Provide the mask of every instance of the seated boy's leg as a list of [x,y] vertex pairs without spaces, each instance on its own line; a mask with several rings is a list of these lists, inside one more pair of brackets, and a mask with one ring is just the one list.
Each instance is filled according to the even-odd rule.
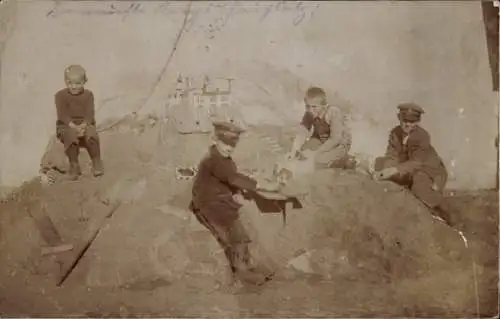
[[232,273],[236,273],[236,269],[232,263],[232,255],[230,247],[230,243],[227,230],[213,222],[212,222],[198,209],[193,208],[192,211],[200,224],[207,228],[223,250],[227,260],[228,260]]
[[91,159],[92,163],[92,168],[94,176],[101,176],[104,172],[101,157],[100,146],[100,142],[98,134],[96,128],[92,125],[87,128],[84,138],[85,142],[85,147]]
[[316,151],[322,144],[320,140],[316,138],[310,138],[309,140],[305,142],[303,146],[301,147],[301,151],[310,150]]
[[396,175],[389,178],[388,180],[394,183],[404,187],[411,188],[413,183],[413,179],[411,175],[409,174],[404,174],[402,175]]
[[246,269],[249,265],[250,261],[250,255],[248,247],[249,243],[250,245],[251,240],[246,230],[239,219],[238,219],[233,222],[231,226],[228,230],[228,236],[229,244],[231,252],[231,258],[233,264],[237,270],[242,270]]
[[315,164],[317,169],[333,168],[346,168],[347,161],[347,157],[349,146],[340,144],[336,147],[332,149],[323,151],[316,153],[315,160]]
[[228,236],[230,244],[230,259],[235,271],[235,275],[237,275],[240,280],[250,284],[260,284],[266,281],[273,274],[263,268],[255,267],[251,262],[251,256],[249,246],[251,240],[246,230],[240,220],[238,218],[229,229],[229,233]]
[[330,163],[330,168],[352,169],[355,169],[357,165],[356,159],[353,155],[349,155],[350,145],[340,145],[337,150],[338,154],[336,155],[337,159],[332,161],[331,165]]
[[76,180],[81,173],[78,157],[79,157],[79,140],[77,132],[72,128],[66,125],[61,123],[57,123],[56,130],[56,135],[59,140],[63,143],[64,147],[64,151],[69,161],[70,166],[69,171],[69,176],[71,180]]
[[411,190],[414,194],[419,199],[430,208],[434,210],[434,212],[448,224],[452,226],[457,224],[457,221],[459,217],[457,210],[452,207],[445,198],[443,194],[440,190],[434,190],[433,187],[434,183],[431,177],[427,174],[423,172],[416,172],[413,177],[413,180]]
[[80,148],[79,144],[75,143],[73,143],[66,147],[65,152],[68,158],[70,166],[69,171],[69,175],[70,179],[75,180],[81,175],[81,169],[79,163],[79,156]]
[[448,178],[448,173],[443,163],[440,168],[440,169],[436,171],[432,177],[433,177],[433,181],[435,185],[439,192],[443,192],[445,188]]
[[192,211],[198,221],[201,224],[210,231],[210,232],[215,238],[221,247],[224,249],[229,246],[229,242],[226,231],[222,231],[222,227],[217,227],[217,225],[209,220],[199,209],[192,209]]
[[415,196],[421,200],[430,207],[435,207],[439,205],[442,201],[443,197],[442,193],[433,189],[433,181],[431,177],[427,174],[423,172],[417,171],[413,176],[413,182],[412,180],[411,190],[415,195]]

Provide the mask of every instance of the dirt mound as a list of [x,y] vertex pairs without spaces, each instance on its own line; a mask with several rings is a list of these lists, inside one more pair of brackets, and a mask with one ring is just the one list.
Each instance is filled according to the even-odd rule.
[[[191,182],[175,180],[175,168],[195,165],[206,151],[209,144],[209,135],[174,135],[168,126],[157,121],[149,121],[138,129],[129,123],[101,133],[106,174],[100,179],[92,179],[86,168],[82,180],[75,182],[61,181],[49,186],[43,186],[38,179],[24,185],[14,196],[0,204],[2,234],[1,275],[4,289],[18,289],[19,282],[29,281],[31,285],[51,287],[47,276],[55,269],[55,261],[41,258],[39,248],[45,245],[35,225],[24,211],[46,209],[65,241],[79,246],[99,227],[114,201],[122,203],[64,284],[70,287],[123,287],[131,289],[147,278],[157,278],[169,283],[181,281],[194,282],[202,290],[214,289],[226,277],[224,255],[208,232],[200,226],[187,209]],[[397,302],[448,312],[474,308],[471,267],[462,240],[456,232],[433,220],[425,207],[409,193],[390,183],[375,182],[360,173],[332,171],[315,174],[307,196],[300,198],[303,208],[288,211],[285,226],[280,213],[261,213],[255,202],[249,202],[242,211],[242,217],[254,238],[253,248],[257,259],[268,262],[278,270],[277,280],[307,273],[329,280],[364,282],[383,285]],[[285,152],[290,135],[282,130],[266,128],[250,128],[234,157],[243,169],[271,170],[273,165]]]
[[[265,260],[281,271],[281,275],[288,276],[294,272],[314,274],[328,280],[343,280],[349,278],[374,284],[391,284],[396,291],[412,292],[399,295],[398,299],[424,308],[432,306],[443,311],[463,311],[474,306],[473,276],[470,257],[459,234],[431,217],[429,212],[413,195],[393,184],[376,182],[361,174],[331,171],[317,173],[313,176],[314,184],[309,186],[309,195],[301,199],[302,208],[288,211],[285,223],[280,213],[262,213],[254,202],[249,202],[242,212],[242,217],[254,238],[254,249],[257,260]],[[183,200],[177,200],[176,204],[180,210]]]

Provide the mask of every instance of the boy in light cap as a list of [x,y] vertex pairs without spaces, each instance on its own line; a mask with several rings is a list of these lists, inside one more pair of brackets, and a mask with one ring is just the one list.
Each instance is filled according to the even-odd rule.
[[441,158],[431,144],[429,133],[419,125],[424,110],[418,105],[414,103],[403,103],[398,106],[399,111],[398,116],[400,124],[392,129],[389,135],[389,142],[384,157],[376,158],[374,179],[387,179],[409,188],[416,197],[433,210],[449,225],[455,225],[458,216],[455,210],[447,202],[443,194],[448,175],[446,168]]
[[271,183],[259,183],[255,180],[238,172],[236,165],[231,157],[243,130],[232,123],[215,122],[214,129],[215,144],[210,147],[208,153],[200,162],[197,173],[194,179],[190,209],[194,214],[199,222],[209,230],[223,249],[227,259],[234,279],[239,279],[246,283],[261,284],[267,280],[270,274],[258,272],[251,264],[251,258],[249,250],[250,239],[239,218],[239,211],[241,207],[242,191],[254,191],[258,190],[276,191],[279,185]]
[[55,103],[57,112],[56,133],[58,138],[64,145],[66,154],[69,160],[70,166],[69,173],[70,179],[75,180],[81,175],[81,171],[78,159],[80,147],[85,147],[91,159],[93,174],[96,178],[104,174],[100,152],[100,144],[98,134],[95,125],[95,113],[94,96],[92,92],[84,88],[87,81],[85,69],[79,65],[69,65],[64,72],[64,77],[66,88],[62,89],[55,94]]
[[315,165],[317,169],[330,168],[355,168],[355,161],[348,153],[351,147],[352,137],[344,116],[339,108],[333,105],[327,104],[326,93],[322,88],[316,87],[310,87],[307,91],[305,95],[304,101],[306,105],[306,109],[301,122],[301,129],[295,138],[290,152],[288,158],[293,159],[302,152],[308,153],[314,156]]

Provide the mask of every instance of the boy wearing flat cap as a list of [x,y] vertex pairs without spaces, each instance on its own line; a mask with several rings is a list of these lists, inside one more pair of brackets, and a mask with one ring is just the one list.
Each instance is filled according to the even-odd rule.
[[419,126],[421,115],[425,112],[420,106],[414,103],[403,103],[398,106],[399,111],[398,116],[400,124],[391,130],[385,156],[376,159],[374,178],[379,179],[387,179],[410,188],[414,195],[431,208],[449,225],[454,225],[457,217],[455,211],[447,202],[442,193],[447,181],[448,174],[445,166],[441,158],[431,144],[429,132]]
[[92,92],[84,88],[87,78],[85,69],[79,65],[69,65],[64,72],[64,79],[67,87],[55,93],[55,103],[57,112],[56,133],[58,139],[64,144],[65,152],[69,160],[70,166],[69,173],[70,179],[75,180],[82,174],[78,160],[80,146],[85,147],[91,159],[93,174],[96,178],[104,174],[101,159],[99,137],[95,125],[95,112],[94,97]]
[[214,126],[215,144],[210,147],[208,153],[200,162],[197,173],[194,179],[190,209],[194,214],[199,222],[209,230],[223,249],[229,264],[233,277],[248,283],[259,284],[267,280],[268,274],[259,273],[251,265],[249,247],[250,239],[239,218],[239,210],[242,206],[240,198],[242,198],[242,191],[252,191],[261,190],[274,191],[278,189],[278,185],[271,183],[259,183],[255,180],[238,172],[237,167],[231,156],[238,142],[243,130],[232,123],[216,122]]

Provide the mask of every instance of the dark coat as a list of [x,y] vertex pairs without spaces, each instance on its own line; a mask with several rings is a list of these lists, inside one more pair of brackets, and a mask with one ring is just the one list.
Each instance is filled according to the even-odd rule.
[[242,190],[256,191],[257,182],[251,178],[238,172],[237,167],[232,158],[228,158],[221,155],[214,145],[209,150],[208,154],[200,162],[197,174],[194,179],[192,194],[191,210],[198,210],[209,222],[214,223],[222,227],[230,227],[233,222],[238,218],[238,211],[242,206],[233,199],[233,195]]
[[391,130],[389,137],[389,142],[387,147],[385,156],[386,158],[385,167],[389,167],[393,166],[397,167],[400,173],[413,175],[417,172],[422,172],[426,174],[432,179],[434,183],[443,188],[446,183],[447,177],[447,171],[441,158],[431,144],[430,135],[426,130],[418,126],[411,132],[406,143],[402,143],[406,135],[400,126],[397,126]]

